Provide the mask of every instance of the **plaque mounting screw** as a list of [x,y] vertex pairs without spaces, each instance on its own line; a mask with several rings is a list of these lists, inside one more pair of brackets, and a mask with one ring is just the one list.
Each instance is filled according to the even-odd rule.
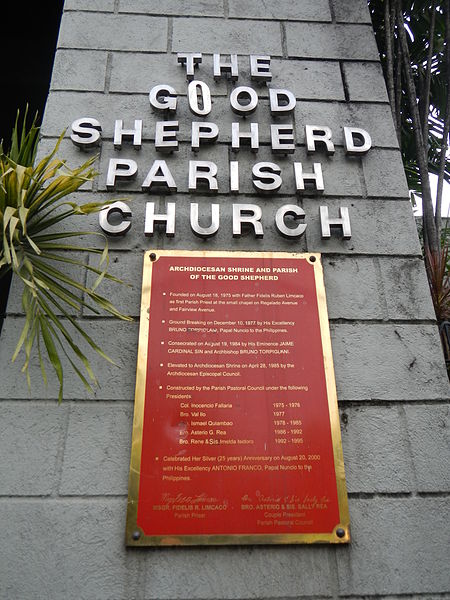
[[141,535],[140,531],[137,530],[132,533],[132,539],[136,541],[140,539]]
[[312,263],[316,261],[316,257],[314,256],[310,256],[309,261],[310,259],[311,264]]
[[342,538],[344,537],[346,533],[344,529],[342,528],[338,528],[337,527],[336,532],[337,537]]
[[150,253],[150,255],[149,256],[151,261],[155,261],[157,257],[156,254],[157,253]]

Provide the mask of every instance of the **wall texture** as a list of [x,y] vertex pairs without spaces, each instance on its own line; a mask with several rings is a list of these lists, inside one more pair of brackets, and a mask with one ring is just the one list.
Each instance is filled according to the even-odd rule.
[[[151,239],[143,237],[144,201],[153,199],[163,211],[166,196],[149,197],[139,191],[140,179],[122,186],[117,195],[128,196],[133,212],[133,226],[127,237],[110,240],[112,271],[132,284],[132,288],[102,287],[126,313],[138,316],[142,257],[145,248],[160,248],[313,251],[323,255],[350,505],[352,543],[345,547],[244,547],[125,549],[124,542],[128,465],[130,451],[138,323],[126,324],[87,313],[78,316],[121,367],[117,368],[92,357],[101,385],[91,397],[74,377],[66,374],[65,401],[58,407],[56,383],[43,387],[37,364],[32,369],[33,388],[29,391],[19,363],[9,363],[22,323],[18,285],[14,285],[0,345],[0,457],[0,597],[7,599],[161,599],[414,598],[450,598],[449,550],[450,546],[450,471],[448,385],[410,204],[367,7],[364,0],[245,1],[231,0],[66,0],[40,149],[42,154],[75,118],[92,115],[101,121],[104,135],[98,162],[99,176],[91,188],[78,193],[79,200],[113,198],[105,189],[106,164],[115,155],[137,160],[142,174],[156,157],[152,139],[156,117],[148,105],[148,90],[158,83],[170,83],[181,95],[178,117],[181,125],[179,153],[166,158],[179,185],[179,193],[169,198],[177,204],[177,236],[168,240],[161,231]],[[353,235],[347,242],[334,233],[330,241],[321,241],[317,197],[294,198],[291,177],[274,198],[256,197],[248,176],[236,201],[259,203],[264,211],[265,238],[257,240],[251,234],[232,240],[228,172],[230,123],[234,118],[227,102],[233,83],[212,81],[212,52],[239,53],[241,85],[250,85],[247,56],[252,53],[272,55],[273,86],[291,89],[298,99],[294,120],[298,143],[294,157],[273,157],[268,146],[269,115],[266,86],[259,87],[260,104],[254,119],[260,123],[262,145],[257,159],[244,149],[237,156],[244,174],[256,160],[272,160],[283,167],[305,157],[303,127],[305,123],[329,125],[337,135],[335,157],[320,156],[326,180],[322,203],[335,215],[340,205],[349,206]],[[198,77],[209,84],[215,96],[211,120],[219,124],[223,138],[197,156],[218,163],[220,192],[214,199],[224,208],[220,233],[206,242],[193,237],[188,224],[187,162],[190,156],[185,74],[175,59],[179,51],[199,51],[205,53]],[[273,214],[281,204],[298,203],[307,212],[307,234],[298,240],[285,240],[275,232]],[[144,118],[144,145],[138,154],[126,143],[122,152],[113,151],[112,138],[115,118]],[[371,133],[375,147],[363,158],[346,158],[340,140],[342,125],[361,126]],[[75,166],[85,158],[66,135],[59,153]],[[204,211],[212,199],[206,195],[198,200]],[[99,230],[95,217],[86,228]]]

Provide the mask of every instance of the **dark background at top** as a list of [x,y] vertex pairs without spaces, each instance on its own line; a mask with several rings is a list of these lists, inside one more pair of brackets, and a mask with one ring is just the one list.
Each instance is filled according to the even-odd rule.
[[[47,98],[64,0],[51,0],[47,3],[37,2],[24,3],[16,2],[2,6],[2,15],[0,41],[1,59],[0,82],[1,97],[0,112],[0,141],[3,140],[4,150],[9,147],[12,129],[14,125],[18,108],[22,115],[28,102],[31,119],[38,110],[38,122],[41,122]],[[0,279],[0,333],[2,328],[4,315],[10,284],[10,275]]]
[[29,115],[33,116],[37,110],[41,121],[49,87],[61,15],[64,2],[63,0],[51,0],[47,3],[37,2],[22,3],[14,2],[2,8],[2,23],[0,41],[1,55],[1,89],[0,138],[8,147],[18,108],[23,113],[27,102],[29,105]]

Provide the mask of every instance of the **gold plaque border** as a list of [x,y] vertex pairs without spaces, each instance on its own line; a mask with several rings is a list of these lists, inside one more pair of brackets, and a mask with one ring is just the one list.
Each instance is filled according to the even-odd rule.
[[[136,380],[134,414],[133,424],[126,526],[126,546],[158,546],[229,545],[290,544],[304,544],[323,543],[344,544],[350,542],[350,521],[346,485],[335,379],[324,282],[320,253],[251,252],[165,250],[154,250],[146,251],[144,258]],[[151,295],[152,266],[159,256],[218,257],[272,259],[292,259],[307,260],[314,266],[314,270],[321,336],[335,470],[340,522],[331,533],[286,534],[247,534],[147,536],[137,527],[137,515],[145,398],[149,329],[149,311]],[[150,258],[151,254],[156,255],[155,261]]]

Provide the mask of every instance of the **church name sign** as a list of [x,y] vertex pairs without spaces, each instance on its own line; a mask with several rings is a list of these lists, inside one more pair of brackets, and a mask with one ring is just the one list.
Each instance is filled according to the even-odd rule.
[[[125,182],[130,182],[140,175],[141,191],[151,194],[168,194],[178,192],[180,183],[174,175],[166,157],[179,149],[180,121],[176,118],[179,103],[186,101],[193,117],[190,127],[190,149],[193,156],[186,166],[187,190],[193,194],[239,193],[242,176],[239,160],[227,160],[227,189],[220,189],[218,178],[219,166],[211,160],[196,160],[196,154],[203,148],[221,141],[219,125],[209,118],[213,111],[211,89],[205,82],[194,77],[203,59],[202,53],[177,53],[178,62],[185,70],[187,82],[187,95],[180,98],[175,88],[168,84],[160,84],[151,88],[148,98],[151,109],[162,117],[156,122],[154,132],[154,149],[159,156],[141,174],[137,159],[114,157],[108,159],[105,185],[108,191],[114,191]],[[232,152],[237,154],[245,147],[257,155],[260,145],[260,127],[258,122],[248,122],[247,118],[255,112],[260,100],[255,87],[270,84],[272,77],[270,55],[250,55],[250,77],[255,86],[235,85],[239,77],[238,55],[213,54],[213,77],[217,83],[223,78],[231,79],[234,86],[228,98],[230,110],[237,116],[227,137]],[[319,152],[330,156],[335,153],[335,143],[342,144],[347,157],[358,157],[365,155],[372,146],[370,134],[360,127],[345,126],[336,134],[326,124],[304,124],[306,153],[313,156]],[[275,156],[293,154],[296,149],[294,122],[276,122],[281,117],[288,117],[293,114],[297,101],[291,90],[269,87],[268,94],[270,113],[273,122],[267,125],[270,133],[270,151]],[[321,195],[325,189],[325,181],[321,162],[313,160],[312,164],[295,161],[288,163],[293,172],[294,189],[289,192],[299,195]],[[256,194],[273,196],[283,189],[283,178],[287,175],[275,161],[259,161],[251,166],[251,185]],[[263,237],[262,210],[257,203],[232,203],[232,237],[240,237],[244,227],[252,229],[255,237]],[[99,225],[107,235],[125,235],[131,227],[132,209],[123,200],[109,204],[99,215]],[[296,204],[284,204],[275,212],[275,228],[280,235],[289,238],[300,238],[307,228],[304,210]],[[102,122],[93,117],[80,117],[71,124],[71,137],[72,143],[82,149],[89,149],[100,145],[102,138]],[[146,202],[144,235],[153,236],[156,224],[163,225],[167,237],[175,236],[176,208],[175,202],[167,202],[164,213],[158,213],[154,202]],[[198,203],[193,201],[190,205],[190,226],[193,233],[202,238],[214,236],[220,228],[220,204],[211,202],[209,216],[201,218]],[[113,146],[119,153],[126,145],[138,150],[142,148],[143,119],[135,119],[133,125],[124,123],[123,119],[115,119]],[[323,239],[331,238],[331,228],[338,228],[344,240],[351,238],[351,227],[348,207],[340,206],[338,216],[330,216],[326,205],[319,207],[321,234]]]

